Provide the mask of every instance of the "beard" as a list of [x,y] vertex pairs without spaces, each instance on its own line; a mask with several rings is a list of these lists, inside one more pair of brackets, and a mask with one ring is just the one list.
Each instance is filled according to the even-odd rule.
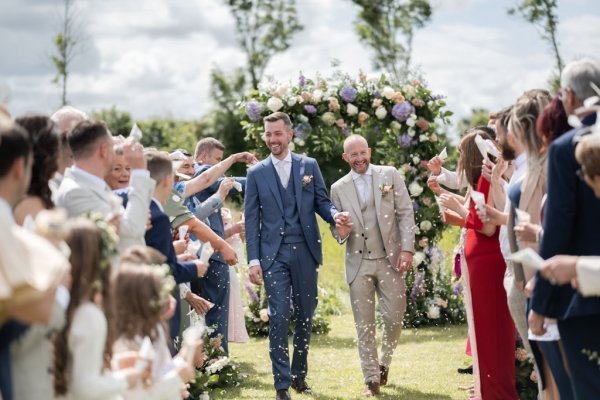
[[509,161],[514,160],[516,157],[516,153],[515,149],[506,142],[502,141],[503,142],[500,142],[502,156],[504,160]]

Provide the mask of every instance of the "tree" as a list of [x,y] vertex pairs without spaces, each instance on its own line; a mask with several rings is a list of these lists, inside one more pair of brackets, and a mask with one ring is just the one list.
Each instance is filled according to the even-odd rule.
[[517,6],[508,10],[509,15],[519,14],[528,22],[534,25],[538,30],[543,40],[547,41],[550,45],[555,59],[556,72],[555,76],[551,79],[552,86],[556,86],[556,77],[559,76],[563,68],[563,63],[559,52],[557,34],[558,19],[557,10],[557,0],[522,0]]
[[237,38],[239,43],[246,54],[248,72],[252,87],[256,90],[268,63],[274,54],[287,50],[290,46],[290,42],[294,33],[303,29],[297,18],[295,0],[226,0],[236,21]]
[[411,59],[415,29],[424,27],[431,17],[432,13],[432,8],[428,0],[382,0],[378,1],[366,0],[351,0],[361,8],[355,22],[355,28],[360,40],[372,49],[375,53],[374,62],[374,67],[390,74],[397,82],[401,82],[408,72],[411,64]]
[[58,84],[61,88],[61,105],[67,105],[67,83],[70,72],[71,65],[74,58],[81,49],[82,43],[82,37],[79,27],[76,23],[78,17],[78,13],[75,7],[75,0],[64,0],[64,9],[62,17],[62,25],[61,30],[54,38],[54,44],[58,53],[51,55],[51,59],[55,67],[57,72],[52,82]]

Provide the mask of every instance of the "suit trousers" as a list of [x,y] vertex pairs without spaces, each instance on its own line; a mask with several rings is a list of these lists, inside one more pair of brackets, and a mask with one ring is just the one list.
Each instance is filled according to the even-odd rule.
[[228,326],[229,306],[230,284],[229,266],[221,262],[211,259],[209,265],[206,275],[196,281],[200,287],[200,295],[216,305],[205,315],[206,326],[211,327],[217,328],[211,334],[211,338],[222,334],[222,346],[225,352],[228,353]]
[[[318,273],[318,266],[315,262],[305,242],[286,244],[282,243],[272,265],[263,274],[266,293],[268,297],[269,317],[269,343],[274,385],[277,390],[290,388],[291,376],[306,377],[308,366],[307,362],[312,324],[313,315],[318,303],[318,291],[317,287]],[[294,352],[291,367],[288,346],[288,333],[291,310],[292,304],[296,320],[293,337]]]
[[[363,259],[356,277],[350,285],[350,295],[352,307],[358,338],[358,349],[361,366],[365,382],[380,382],[380,365],[388,367],[391,363],[393,353],[398,343],[401,333],[403,317],[406,310],[405,281],[403,275],[393,269],[387,258],[373,259]],[[375,294],[377,294],[381,315],[383,319],[383,327],[381,357],[379,362],[376,339],[375,302]]]

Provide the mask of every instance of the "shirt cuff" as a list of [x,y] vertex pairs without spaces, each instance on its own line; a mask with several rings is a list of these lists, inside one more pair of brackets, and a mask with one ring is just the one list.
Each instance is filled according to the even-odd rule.
[[132,169],[131,172],[131,177],[138,176],[150,178],[150,172],[146,169]]
[[260,266],[260,261],[257,259],[254,259],[250,260],[248,265],[250,266],[248,267]]
[[191,291],[190,287],[188,283],[181,283],[183,284],[179,284],[180,295],[180,299],[185,299],[186,295]]

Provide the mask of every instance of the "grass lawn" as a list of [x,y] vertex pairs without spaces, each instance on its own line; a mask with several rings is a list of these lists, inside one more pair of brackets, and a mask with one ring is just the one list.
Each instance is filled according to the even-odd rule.
[[[455,369],[468,365],[471,361],[464,353],[466,341],[466,325],[430,328],[408,329],[402,332],[400,343],[395,352],[387,386],[383,387],[380,399],[434,400],[464,399],[468,397],[467,392],[459,387],[468,386],[472,380],[471,375],[459,375]],[[323,238],[324,265],[319,270],[319,284],[336,291],[341,300],[343,312],[341,316],[331,316],[331,332],[327,335],[313,335],[309,356],[309,371],[307,380],[314,392],[313,398],[326,400],[341,399],[359,399],[364,387],[356,343],[356,332],[350,308],[348,291],[344,276],[344,256],[345,246],[338,245],[331,236],[326,225],[321,221],[320,227]],[[249,375],[239,387],[228,389],[221,394],[218,389],[210,394],[212,399],[274,399],[275,395],[269,355],[267,338],[252,338],[248,344],[229,344],[230,355],[240,364],[240,371]],[[447,230],[440,244],[445,253],[457,244],[457,231]],[[294,399],[311,398],[296,394],[292,389],[291,394]]]

